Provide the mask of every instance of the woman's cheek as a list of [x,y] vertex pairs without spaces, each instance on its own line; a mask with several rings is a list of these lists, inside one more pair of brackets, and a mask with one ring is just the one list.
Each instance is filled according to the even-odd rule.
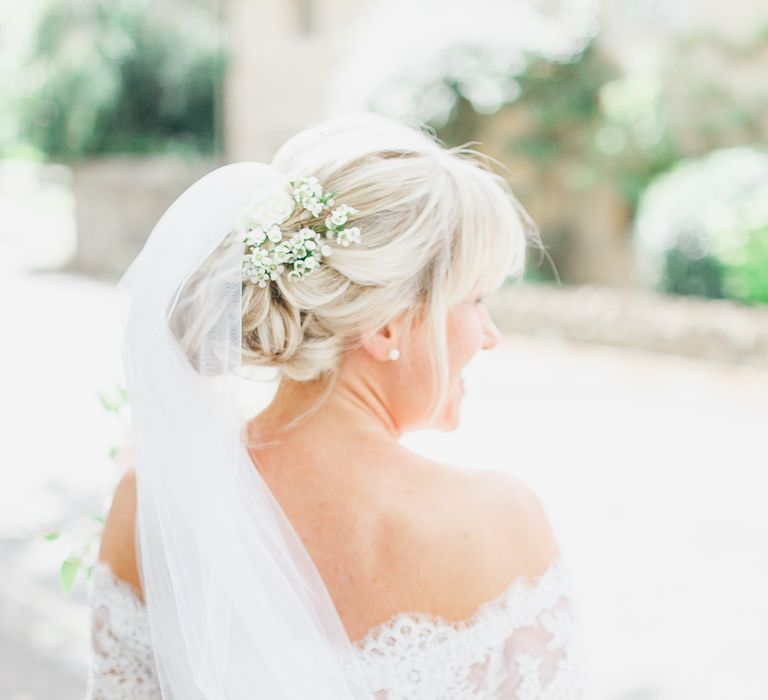
[[455,358],[456,364],[463,366],[478,350],[482,341],[482,320],[474,306],[457,315],[454,320],[452,331],[449,335],[449,351]]

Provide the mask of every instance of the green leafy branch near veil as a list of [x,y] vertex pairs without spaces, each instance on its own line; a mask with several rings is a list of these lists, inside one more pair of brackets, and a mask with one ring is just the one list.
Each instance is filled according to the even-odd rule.
[[[62,530],[48,532],[43,536],[46,541],[52,542],[67,539],[70,543],[69,552],[59,566],[58,580],[60,588],[66,595],[73,591],[81,573],[89,580],[98,557],[98,551],[105,520],[105,512],[99,513],[90,512],[82,515],[75,521]],[[111,446],[108,451],[108,458],[119,467],[124,461],[130,439],[130,421],[127,390],[119,384],[111,389],[101,391],[98,396],[103,408],[115,417],[121,427],[122,437],[119,443]]]

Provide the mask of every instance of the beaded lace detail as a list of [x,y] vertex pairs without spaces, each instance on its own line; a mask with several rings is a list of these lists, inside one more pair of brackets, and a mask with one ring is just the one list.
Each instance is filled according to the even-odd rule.
[[[507,700],[576,700],[582,698],[581,659],[567,573],[561,558],[556,558],[541,577],[518,577],[497,597],[485,603],[471,618],[456,622],[429,613],[404,612],[371,629],[363,639],[354,643],[345,670],[363,679],[377,700]],[[93,571],[91,594],[92,626],[92,664],[90,669],[88,700],[160,700],[161,696],[156,676],[146,609],[132,586],[115,576],[107,563],[99,561]]]

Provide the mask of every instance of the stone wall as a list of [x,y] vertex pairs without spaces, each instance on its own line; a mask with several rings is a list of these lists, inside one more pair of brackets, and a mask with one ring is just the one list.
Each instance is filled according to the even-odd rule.
[[120,276],[140,250],[155,224],[166,209],[186,188],[203,175],[216,167],[217,163],[206,160],[190,161],[167,156],[114,156],[82,161],[73,166],[73,187],[77,236],[76,252],[70,266],[74,270],[96,276],[113,279]]
[[503,288],[487,302],[489,310],[501,331],[566,340],[620,346],[753,366],[768,369],[768,307],[748,306],[728,301],[664,295],[630,289],[620,289],[590,285],[580,286],[553,286],[537,284],[524,284]]

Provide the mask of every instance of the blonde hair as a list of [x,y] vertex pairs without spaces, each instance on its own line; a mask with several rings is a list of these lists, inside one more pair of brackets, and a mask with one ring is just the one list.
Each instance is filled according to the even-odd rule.
[[[439,390],[433,400],[432,418],[447,397],[448,376],[445,321],[448,306],[466,298],[477,284],[484,294],[500,286],[507,277],[520,277],[524,269],[527,238],[537,236],[534,226],[513,195],[505,179],[491,170],[483,155],[465,146],[445,148],[431,133],[369,112],[335,118],[307,129],[288,140],[276,154],[271,164],[288,176],[316,176],[327,191],[337,192],[337,200],[360,210],[353,223],[361,229],[362,244],[337,249],[310,275],[298,281],[283,275],[263,288],[244,282],[242,308],[243,364],[276,366],[279,376],[301,381],[335,376],[340,357],[401,313],[411,322],[422,317],[429,323]],[[282,227],[289,231],[293,222],[289,219]]]

